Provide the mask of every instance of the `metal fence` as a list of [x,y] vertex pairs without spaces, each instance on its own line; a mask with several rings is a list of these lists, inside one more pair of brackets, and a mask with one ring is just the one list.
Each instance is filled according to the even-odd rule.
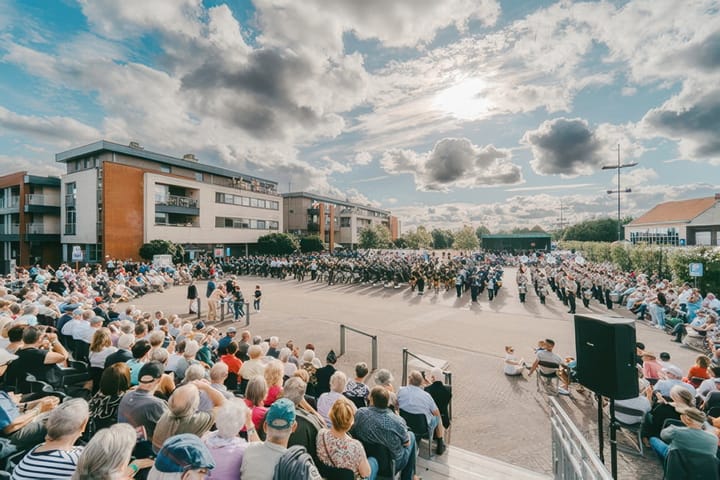
[[348,330],[371,338],[372,360],[371,371],[375,371],[378,367],[378,346],[377,335],[373,335],[363,331],[341,324],[340,327],[340,351],[339,356],[343,355],[346,351],[346,333]]
[[555,398],[549,397],[552,438],[553,473],[556,480],[612,480],[613,477]]

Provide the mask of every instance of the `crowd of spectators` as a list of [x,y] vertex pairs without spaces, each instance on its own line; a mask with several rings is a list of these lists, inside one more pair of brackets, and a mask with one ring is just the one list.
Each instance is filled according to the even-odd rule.
[[211,325],[158,311],[145,312],[131,304],[134,297],[162,291],[186,280],[182,275],[140,264],[132,268],[112,261],[104,267],[74,271],[71,267],[19,269],[0,286],[0,372],[3,389],[0,393],[1,458],[13,478],[113,479],[134,477],[154,479],[209,478],[233,479],[318,478],[330,469],[349,469],[359,478],[375,478],[382,467],[373,448],[383,448],[404,480],[414,479],[417,443],[404,415],[421,415],[439,454],[445,453],[444,431],[449,425],[450,390],[444,385],[443,371],[410,372],[407,386],[395,391],[391,372],[381,368],[370,379],[367,365],[359,362],[351,373],[336,368],[337,356],[330,350],[323,364],[312,343],[301,346],[279,335],[264,337],[229,326],[223,333]]

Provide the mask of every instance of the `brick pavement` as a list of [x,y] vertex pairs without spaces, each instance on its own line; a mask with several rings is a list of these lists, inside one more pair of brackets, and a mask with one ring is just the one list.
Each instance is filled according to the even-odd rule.
[[[394,371],[396,387],[401,384],[402,348],[407,347],[411,352],[447,360],[453,373],[453,410],[452,445],[543,473],[552,473],[547,400],[535,390],[535,379],[508,378],[502,374],[503,345],[511,344],[530,361],[538,339],[550,337],[556,340],[556,351],[562,356],[574,353],[574,334],[572,318],[561,303],[552,298],[543,307],[531,291],[525,304],[519,304],[514,283],[515,269],[507,269],[505,285],[496,300],[490,303],[485,294],[477,305],[470,305],[468,294],[456,300],[454,292],[428,293],[421,297],[404,288],[400,289],[366,286],[329,286],[308,282],[298,284],[290,279],[284,281],[252,277],[240,277],[240,283],[247,297],[256,283],[261,283],[264,292],[262,313],[252,316],[250,328],[253,334],[281,336],[282,342],[292,337],[298,344],[313,343],[322,359],[330,348],[339,350],[339,325],[343,323],[379,336],[379,365]],[[639,324],[638,339],[645,342],[649,350],[670,352],[675,362],[684,368],[692,364],[696,353],[669,342],[669,337],[660,331]],[[643,459],[620,452],[619,478],[659,478],[659,463],[648,453]],[[593,445],[597,445],[595,413],[592,406],[581,398],[573,399],[561,398],[568,412]],[[183,313],[186,305],[184,287],[175,287],[166,293],[147,296],[135,302],[144,308],[162,309],[168,313]],[[340,368],[350,373],[356,361],[370,362],[370,340],[349,332],[347,339],[348,352],[338,362]],[[590,311],[602,313],[608,311],[594,303]],[[204,293],[204,285],[198,285],[198,290]],[[580,303],[578,313],[585,311]]]

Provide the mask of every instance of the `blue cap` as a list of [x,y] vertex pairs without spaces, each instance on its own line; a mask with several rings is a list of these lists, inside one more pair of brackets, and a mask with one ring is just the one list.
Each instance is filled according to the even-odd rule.
[[215,467],[215,463],[211,454],[199,437],[193,434],[180,434],[171,437],[166,440],[156,457],[154,465],[159,472],[168,473],[183,473],[190,470],[205,468],[211,469]]
[[295,420],[295,406],[293,402],[286,398],[282,398],[277,400],[271,405],[267,411],[265,419],[268,426],[269,427],[276,430],[284,430],[291,427]]

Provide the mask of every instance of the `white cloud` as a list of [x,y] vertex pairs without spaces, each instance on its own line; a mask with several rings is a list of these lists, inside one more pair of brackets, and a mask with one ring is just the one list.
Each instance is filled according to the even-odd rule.
[[437,190],[446,191],[453,187],[462,188],[472,188],[484,186],[516,184],[522,182],[522,172],[519,166],[511,162],[511,155],[508,150],[496,148],[492,145],[478,147],[466,138],[444,138],[436,143],[431,151],[419,154],[411,150],[392,150],[384,153],[381,163],[384,170],[392,174],[409,173],[414,175],[416,185],[419,190]]
[[3,129],[31,137],[40,142],[54,142],[68,146],[76,142],[80,143],[95,140],[100,137],[100,132],[96,129],[69,117],[53,116],[41,116],[21,115],[0,106],[0,125]]

